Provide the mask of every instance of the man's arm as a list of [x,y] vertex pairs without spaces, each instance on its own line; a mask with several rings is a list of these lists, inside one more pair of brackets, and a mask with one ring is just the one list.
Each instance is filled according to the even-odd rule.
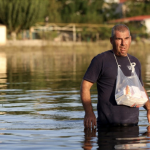
[[94,128],[95,125],[96,127],[96,119],[95,115],[93,111],[91,100],[91,97],[90,90],[93,84],[94,83],[88,82],[90,81],[83,80],[82,82],[80,91],[81,99],[85,112],[84,121],[84,126],[87,128],[92,128],[90,127]]
[[144,87],[143,87],[147,96],[148,100],[145,104],[144,107],[147,111],[147,116],[149,124],[150,122],[150,101],[147,93]]

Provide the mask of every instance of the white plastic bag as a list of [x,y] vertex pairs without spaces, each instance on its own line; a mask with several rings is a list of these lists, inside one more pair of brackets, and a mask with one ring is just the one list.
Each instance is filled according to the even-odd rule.
[[115,98],[118,105],[124,105],[131,106],[135,105],[139,107],[143,106],[147,101],[148,99],[144,89],[135,71],[134,66],[131,65],[132,69],[131,76],[129,77],[125,76],[119,66],[118,64],[118,73],[116,83]]

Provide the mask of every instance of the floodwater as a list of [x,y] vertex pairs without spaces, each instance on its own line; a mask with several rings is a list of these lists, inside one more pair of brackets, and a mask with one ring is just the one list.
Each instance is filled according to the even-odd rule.
[[[84,130],[83,121],[84,113],[79,94],[80,84],[85,71],[91,60],[94,55],[84,54],[76,54],[75,52],[67,54],[61,52],[61,50],[57,51],[57,50],[52,53],[42,49],[40,50],[26,51],[4,52],[0,52],[0,128],[0,149],[24,150],[28,149],[43,150],[47,149],[54,150],[79,150],[86,149],[84,150],[97,149],[107,150],[116,149],[150,149],[150,128],[146,116],[146,111],[142,108],[140,108],[139,126],[135,127],[113,128],[105,128],[97,131],[97,129],[89,130]],[[145,86],[149,95],[150,83],[150,54],[147,54],[144,58],[140,58],[142,65],[142,75]],[[95,113],[97,115],[96,109],[97,97],[96,86],[94,85],[91,90],[92,96],[92,101]]]

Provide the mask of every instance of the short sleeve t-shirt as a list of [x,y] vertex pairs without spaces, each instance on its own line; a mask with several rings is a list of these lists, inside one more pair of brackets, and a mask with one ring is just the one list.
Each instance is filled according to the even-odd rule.
[[[140,108],[135,108],[121,105],[117,105],[116,101],[115,100],[115,90],[117,74],[117,64],[112,50],[110,50],[99,54],[93,58],[85,74],[83,79],[89,81],[93,83],[97,82],[98,99],[97,108],[98,114],[97,123],[100,124],[109,124],[118,123],[123,124],[138,123],[139,109]],[[131,74],[131,66],[128,57],[133,65],[135,66],[135,70],[142,84],[141,71],[141,67],[140,63],[137,58],[128,54],[128,56],[129,57],[116,56],[116,58],[125,76],[130,76]]]

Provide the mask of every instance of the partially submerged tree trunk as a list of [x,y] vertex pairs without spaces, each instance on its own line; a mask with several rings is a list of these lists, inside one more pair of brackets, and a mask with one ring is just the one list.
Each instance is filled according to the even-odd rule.
[[11,39],[15,41],[16,39],[16,32],[11,32]]

